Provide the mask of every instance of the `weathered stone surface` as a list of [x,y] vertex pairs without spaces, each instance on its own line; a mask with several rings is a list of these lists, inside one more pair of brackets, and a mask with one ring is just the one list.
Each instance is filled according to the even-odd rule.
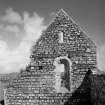
[[[95,44],[91,40],[69,16],[62,10],[60,10],[57,14],[54,20],[45,31],[44,31],[39,39],[32,48],[32,53],[30,57],[31,61],[29,65],[27,66],[26,70],[19,73],[18,77],[10,82],[9,86],[5,92],[5,99],[6,105],[64,105],[68,100],[69,96],[75,100],[72,105],[76,104],[80,99],[78,98],[80,97],[74,97],[72,96],[75,91],[82,85],[84,78],[89,69],[92,71],[92,70],[96,68],[97,64],[96,59],[96,48]],[[84,93],[86,92],[84,88],[80,89],[79,93]],[[64,62],[62,61],[66,61],[66,63]],[[60,85],[55,85],[58,84]]]

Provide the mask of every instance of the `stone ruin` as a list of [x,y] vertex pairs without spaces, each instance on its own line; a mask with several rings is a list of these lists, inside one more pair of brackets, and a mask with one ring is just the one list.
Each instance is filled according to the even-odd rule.
[[[42,34],[40,38],[37,41],[32,47],[32,52],[30,58],[31,59],[30,63],[26,68],[26,70],[20,72],[17,78],[13,79],[9,84],[9,86],[5,89],[4,93],[4,97],[5,105],[63,105],[67,101],[68,97],[71,97],[73,92],[81,85],[84,78],[88,70],[94,71],[97,67],[96,54],[96,46],[95,44],[86,34],[72,19],[65,11],[61,9],[57,12],[56,16],[53,21],[48,27]],[[75,100],[75,104],[77,100]]]

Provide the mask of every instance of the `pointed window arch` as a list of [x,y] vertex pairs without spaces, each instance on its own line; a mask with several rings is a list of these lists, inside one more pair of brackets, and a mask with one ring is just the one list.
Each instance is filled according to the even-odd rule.
[[58,59],[57,57],[54,63],[55,67],[55,74],[56,72],[55,80],[56,80],[55,84],[55,88],[57,91],[58,92],[69,92],[70,90],[70,75],[71,61],[70,62],[69,58],[65,57],[59,57]]
[[70,91],[70,67],[69,63],[67,59],[60,59],[60,63],[64,65],[64,71],[61,76],[61,86],[64,86],[66,89]]

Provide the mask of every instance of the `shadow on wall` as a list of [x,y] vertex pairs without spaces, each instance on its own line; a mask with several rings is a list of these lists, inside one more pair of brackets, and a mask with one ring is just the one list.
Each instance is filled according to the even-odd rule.
[[65,105],[93,105],[91,101],[91,78],[92,74],[91,76],[92,73],[90,69],[86,74],[83,81],[81,85],[72,95],[64,104]]
[[1,102],[0,100],[0,105],[4,105],[4,100],[2,100]]
[[96,75],[92,76],[91,90],[91,96],[92,100],[94,103],[94,105],[105,105],[105,74],[100,74],[102,75]]

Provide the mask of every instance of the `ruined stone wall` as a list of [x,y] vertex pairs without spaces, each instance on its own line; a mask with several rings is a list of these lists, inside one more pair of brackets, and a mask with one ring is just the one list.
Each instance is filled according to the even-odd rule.
[[[59,12],[57,16],[54,21],[47,29],[42,35],[38,42],[35,46],[33,46],[32,54],[31,58],[35,60],[39,57],[37,56],[43,55],[42,59],[48,57],[48,59],[51,58],[53,62],[57,57],[61,57],[65,56],[69,58],[72,63],[70,73],[71,82],[71,86],[72,90],[76,89],[81,83],[84,77],[86,72],[90,69],[92,70],[95,69],[97,64],[96,59],[96,48],[95,44],[91,41],[91,39],[86,36],[86,35],[74,21],[67,15],[64,14],[66,13]],[[61,44],[59,41],[59,34],[63,33],[63,41]]]
[[[59,11],[54,21],[49,26],[42,34],[42,35],[33,47],[32,49],[31,60],[30,64],[28,66],[25,71],[21,72],[18,77],[19,78],[14,79],[10,84],[10,86],[7,90],[6,94],[5,94],[7,102],[7,105],[58,105],[63,105],[66,99],[71,96],[72,92],[76,90],[81,84],[87,71],[90,69],[94,69],[96,66],[96,48],[94,44],[74,22],[69,17],[64,11]],[[55,59],[60,57],[67,57],[71,62],[70,66],[71,66],[69,71],[70,73],[70,84],[70,88],[68,93],[61,93],[63,92],[58,93],[56,89],[54,88],[56,79],[55,77],[56,71],[55,73],[56,68],[54,64]],[[62,35],[64,36],[60,38],[59,36],[63,36]]]
[[24,71],[19,75],[18,79],[13,80],[10,85],[11,88],[8,89],[5,94],[6,105],[60,105],[58,104],[63,105],[64,103],[70,95],[70,94],[57,93],[55,92],[53,87],[52,84],[53,84],[51,80],[50,74],[46,75],[48,74],[43,74],[38,72],[28,71]]

